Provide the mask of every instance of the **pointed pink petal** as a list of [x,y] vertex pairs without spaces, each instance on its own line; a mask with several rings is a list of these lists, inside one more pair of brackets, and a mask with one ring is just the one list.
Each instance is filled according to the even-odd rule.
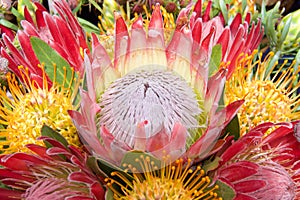
[[36,16],[36,22],[39,29],[41,29],[45,27],[46,25],[45,20],[43,14],[44,11],[37,9],[35,14]]
[[199,44],[200,44],[202,36],[202,27],[203,25],[202,20],[203,19],[199,18],[195,21],[195,23],[192,30],[192,36],[195,42]]
[[248,23],[249,24],[250,24],[251,18],[251,13],[249,11],[246,15],[246,16],[244,21]]
[[162,15],[160,9],[160,5],[155,5],[155,7],[152,13],[152,14],[149,24],[149,30],[153,30],[151,29],[158,30],[162,30],[163,28],[163,24]]
[[121,65],[125,55],[126,55],[128,46],[130,41],[126,23],[119,13],[115,12],[114,11],[115,21],[115,48],[114,59],[115,57],[114,63],[114,67],[117,68]]
[[90,177],[85,174],[85,173],[78,171],[76,172],[71,172],[73,173],[69,174],[68,179],[69,181],[81,183],[86,183],[91,184],[95,181]]
[[205,158],[210,152],[214,146],[214,145],[217,141],[222,130],[222,128],[220,127],[215,127],[211,128],[209,126],[206,130],[206,131],[195,143],[191,145],[189,149],[187,150],[186,155],[187,158],[197,158],[201,160]]
[[148,38],[147,42],[149,47],[164,48],[165,46],[164,36],[163,25],[163,18],[160,10],[160,6],[158,5],[156,5],[154,9],[149,23],[148,32]]
[[185,127],[178,123],[176,123],[172,131],[170,140],[167,137],[167,144],[161,148],[150,152],[152,154],[158,158],[162,159],[164,157],[163,156],[167,155],[171,156],[171,160],[176,159],[180,157],[186,152],[186,148],[185,147],[186,143],[187,131]]
[[205,98],[205,108],[209,110],[211,114],[214,114],[219,105],[219,101],[223,92],[223,90],[225,83],[226,79],[226,75],[227,71],[224,69],[220,69],[218,72],[211,77],[210,78],[208,82],[207,90]]
[[19,72],[18,65],[12,57],[6,52],[4,48],[1,48],[1,55],[8,60],[8,68],[15,74],[16,74],[17,77],[21,77],[20,70]]
[[105,196],[105,192],[103,188],[100,184],[101,183],[95,182],[90,186],[91,190],[91,191],[94,195],[96,199],[97,200],[102,200],[106,197],[103,196]]
[[36,56],[32,48],[32,46],[30,42],[30,38],[22,31],[19,31],[18,34],[18,39],[21,47],[25,56],[29,61],[33,67],[38,68],[38,64],[40,64],[40,62]]
[[134,39],[130,41],[130,47],[129,51],[132,52],[134,52],[136,50],[140,50],[146,48],[146,34],[143,28],[143,20],[141,16],[132,24],[131,37],[132,38]]
[[[266,186],[267,182],[264,180],[249,180],[245,181],[242,181],[238,183],[236,183],[234,187],[235,187],[235,189],[241,193],[248,193],[259,190],[260,189]],[[237,168],[238,172],[242,168]]]
[[47,154],[51,156],[55,155],[53,156],[60,155],[71,156],[71,153],[65,149],[63,148],[56,147],[52,147],[48,149],[47,150]]
[[222,60],[224,60],[224,58],[226,55],[226,53],[228,49],[227,49],[229,44],[230,38],[230,31],[228,27],[226,27],[223,31],[219,38],[218,39],[217,44],[220,44],[222,48]]
[[25,6],[24,11],[24,16],[25,20],[34,26],[34,22],[31,16],[29,11],[28,10],[27,6]]
[[91,33],[92,41],[92,49],[95,49],[99,44],[100,46],[100,42],[96,34],[95,33]]
[[45,12],[43,13],[43,17],[45,20],[45,22],[49,31],[51,34],[55,43],[62,44],[62,37],[60,33],[61,33],[58,27],[57,28],[57,23],[55,22],[59,19],[58,18],[57,16],[51,16],[49,13]]
[[15,60],[17,65],[23,65],[24,67],[28,67],[31,72],[36,72],[36,69],[31,66],[30,64],[19,51],[13,44],[6,35],[4,35],[3,40],[5,44],[13,56],[13,57]]
[[165,129],[162,129],[161,131],[152,137],[148,138],[146,146],[146,150],[149,152],[151,152],[159,150],[166,146],[169,142],[170,139],[168,134],[167,134]]
[[60,15],[64,20],[62,21],[67,21],[68,23],[69,29],[74,31],[73,32],[75,33],[78,40],[79,44],[83,49],[87,49],[88,51],[88,47],[87,44],[85,40],[85,35],[83,30],[77,19],[74,16],[70,8],[67,3],[68,2],[62,1],[55,1],[54,6]]
[[207,52],[211,52],[212,46],[212,42],[215,35],[215,27],[213,26],[211,26],[209,33],[202,41],[201,45],[202,49],[206,51]]
[[245,161],[241,161],[236,163],[231,164],[223,170],[221,171],[222,177],[223,178],[224,178],[228,181],[232,182],[239,181],[255,174],[258,172],[259,166],[256,164],[251,162]]
[[0,164],[12,170],[17,170],[26,171],[30,170],[29,163],[33,163],[34,165],[41,164],[46,164],[48,163],[44,161],[35,156],[26,154],[24,153],[14,153],[16,154],[12,154],[1,157]]
[[47,9],[41,4],[37,2],[34,2],[34,5],[38,8],[36,9],[42,12],[47,12]]
[[1,24],[0,25],[0,33],[1,35],[5,33],[9,38],[11,40],[13,40],[15,36],[15,33],[11,29],[6,27]]
[[205,13],[204,12],[202,19],[203,17],[203,22],[209,21],[210,19],[210,14],[212,7],[212,1],[210,0],[209,1],[206,8]]
[[34,36],[39,37],[39,33],[37,31],[35,26],[31,24],[27,21],[25,20],[23,20],[20,22],[24,30],[24,32],[31,36]]
[[198,0],[194,6],[194,10],[192,10],[196,13],[195,18],[196,20],[201,17],[202,11],[202,0]]
[[22,199],[22,197],[24,192],[20,191],[12,190],[1,188],[0,189],[0,199],[5,200],[9,200]]
[[26,176],[26,175],[21,172],[23,171],[13,171],[10,169],[5,168],[1,168],[0,171],[0,176],[2,181],[5,178],[13,179],[18,180],[26,181],[31,182],[35,180],[35,178],[28,176]]
[[237,13],[237,14],[230,25],[230,29],[232,33],[232,35],[234,38],[238,30],[240,25],[242,22],[242,17],[240,13]]
[[46,153],[47,149],[46,147],[41,146],[33,144],[28,144],[25,146],[36,154],[40,156],[42,158],[51,159],[51,157]]

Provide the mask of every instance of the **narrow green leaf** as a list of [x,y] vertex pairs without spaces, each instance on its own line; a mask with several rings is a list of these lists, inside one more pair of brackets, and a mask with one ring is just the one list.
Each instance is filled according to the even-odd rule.
[[224,0],[220,0],[219,3],[221,5],[219,5],[224,18],[226,24],[228,24],[228,10],[226,6],[226,2],[225,4]]
[[16,9],[13,7],[11,9],[12,14],[16,17],[18,21],[20,21],[24,19],[24,16],[21,14],[23,13],[21,13]]
[[240,136],[240,128],[238,116],[236,115],[230,122],[226,127],[225,129],[225,133],[230,133],[228,134],[234,136],[234,139],[237,140]]
[[248,5],[247,2],[247,0],[242,0],[242,11],[244,12],[246,9]]
[[18,30],[18,26],[17,26],[14,24],[4,19],[0,19],[0,24],[6,27],[16,31]]
[[[46,136],[56,140],[58,141],[66,147],[68,146],[68,143],[66,139],[60,134],[48,126],[46,125],[44,125],[41,130],[41,134],[42,136]],[[46,144],[47,146],[50,144]]]
[[77,18],[79,22],[86,32],[91,33],[101,34],[100,33],[100,31],[98,27],[88,21],[78,17],[79,18]]
[[236,194],[233,188],[228,185],[222,181],[218,180],[217,179],[216,183],[219,187],[219,189],[215,191],[218,195],[218,196],[222,197],[222,199],[230,200],[235,198]]
[[[53,80],[54,82],[54,73],[56,73],[56,79],[55,81],[61,85],[68,87],[72,78],[73,71],[72,71],[71,67],[67,61],[62,57],[44,41],[36,37],[31,37],[30,40],[33,50],[40,62],[40,63],[44,64],[45,71],[52,82]],[[77,74],[75,72],[74,77],[77,77]],[[56,70],[55,72],[54,65],[56,65]]]
[[280,44],[282,44],[284,42],[287,37],[291,24],[292,20],[292,16],[290,16],[287,20],[285,24],[284,25],[282,32],[281,31]]
[[211,76],[216,72],[219,70],[220,62],[221,64],[222,54],[222,48],[220,44],[216,45],[212,48],[212,50],[211,57],[209,65],[209,76]]
[[122,169],[110,163],[99,157],[89,156],[87,160],[87,164],[92,170],[96,175],[104,177],[110,176],[111,172],[118,171],[123,171]]

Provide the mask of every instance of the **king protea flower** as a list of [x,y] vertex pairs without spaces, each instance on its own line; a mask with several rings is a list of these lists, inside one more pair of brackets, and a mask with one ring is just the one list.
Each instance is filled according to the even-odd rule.
[[9,61],[9,68],[19,77],[21,77],[18,68],[21,65],[28,69],[31,76],[37,80],[41,80],[43,76],[42,71],[38,66],[41,64],[31,45],[30,38],[35,37],[40,38],[53,48],[57,53],[67,61],[72,68],[82,76],[84,68],[83,65],[83,52],[88,50],[85,34],[65,1],[55,1],[54,6],[59,15],[60,16],[51,16],[48,12],[40,3],[33,3],[36,7],[35,16],[31,17],[29,10],[25,6],[24,13],[24,18],[26,19],[21,21],[22,29],[18,30],[16,37],[21,47],[17,48],[14,44],[11,35],[3,34],[3,42],[5,46],[1,48],[1,55]]
[[[282,123],[274,124],[269,122],[260,125],[254,128],[249,132],[231,145],[220,157],[219,168],[216,174],[216,179],[223,181],[233,188],[236,193],[235,199],[298,199],[300,194],[299,169],[299,158],[300,154],[299,135],[299,126],[295,123]],[[274,130],[268,135],[264,134],[271,128]]]
[[[210,77],[208,68],[210,53],[213,44],[220,42],[224,47],[224,56],[227,60],[235,56],[241,45],[247,43],[246,47],[253,46],[252,40],[257,41],[254,32],[259,33],[260,25],[252,25],[251,38],[246,33],[247,23],[232,31],[228,27],[224,28],[220,19],[214,19],[210,21],[206,18],[204,23],[201,17],[201,1],[197,1],[189,24],[181,23],[183,18],[189,10],[183,10],[178,20],[177,27],[170,42],[166,44],[164,37],[163,23],[159,5],[155,7],[146,32],[143,28],[143,21],[141,17],[132,24],[132,28],[129,33],[124,20],[119,14],[115,12],[115,41],[114,58],[113,63],[103,46],[95,41],[91,63],[86,59],[87,91],[81,90],[81,112],[73,111],[69,112],[77,128],[82,139],[91,153],[102,157],[112,162],[119,164],[124,154],[130,150],[139,150],[149,152],[158,157],[165,155],[170,155],[176,158],[185,154],[186,157],[204,159],[214,147],[223,129],[236,113],[243,101],[234,102],[217,113],[218,104],[227,74],[231,69],[226,70],[222,67]],[[226,46],[235,48],[227,51]],[[235,42],[239,47],[234,46]],[[215,35],[220,36],[215,39]],[[245,36],[247,40],[242,39]]]
[[86,153],[83,153],[78,149],[72,146],[67,146],[51,138],[41,137],[41,139],[45,141],[53,147],[48,148],[33,144],[28,144],[27,146],[33,153],[29,154],[23,153],[18,153],[0,156],[0,164],[2,167],[0,170],[0,179],[2,183],[10,187],[0,188],[0,198],[3,200],[28,199],[60,199],[79,200],[94,199],[100,200],[104,199],[104,190],[101,184],[101,180],[93,174],[90,168],[86,165],[87,157]]

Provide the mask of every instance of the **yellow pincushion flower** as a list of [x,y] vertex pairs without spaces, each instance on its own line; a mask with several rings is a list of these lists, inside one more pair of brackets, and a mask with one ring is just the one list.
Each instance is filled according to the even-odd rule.
[[245,101],[238,113],[241,129],[241,135],[245,134],[251,128],[264,122],[285,122],[299,119],[300,113],[297,109],[300,105],[299,95],[295,94],[300,85],[300,83],[296,83],[299,70],[294,71],[295,60],[290,66],[286,66],[287,61],[284,61],[280,66],[278,63],[272,64],[273,53],[271,53],[262,61],[259,60],[252,64],[254,54],[240,60],[237,64],[238,65],[231,79],[226,84],[225,94],[227,103],[240,99],[244,99]]
[[2,126],[0,129],[0,136],[3,140],[0,140],[0,150],[4,153],[20,152],[27,151],[25,145],[30,143],[33,144],[42,144],[41,141],[36,140],[41,134],[41,129],[43,125],[47,125],[58,132],[67,139],[69,143],[77,146],[80,145],[75,126],[73,125],[72,121],[67,112],[67,110],[76,109],[76,106],[73,106],[73,102],[77,93],[79,81],[74,80],[70,82],[68,87],[61,86],[56,83],[54,78],[53,85],[49,87],[45,73],[43,70],[43,80],[42,87],[38,86],[37,82],[29,77],[28,69],[21,66],[19,68],[24,84],[25,85],[21,85],[13,74],[7,74],[8,90],[8,94],[4,86],[0,91],[0,123]]
[[[112,172],[110,178],[106,178],[107,186],[114,192],[114,199],[121,200],[136,200],[145,199],[154,200],[158,199],[167,200],[194,199],[193,200],[205,199],[222,200],[217,193],[219,186],[211,182],[210,178],[206,175],[204,170],[199,166],[191,168],[192,160],[188,159],[185,166],[183,159],[178,159],[172,164],[170,164],[170,156],[165,156],[160,164],[158,164],[150,157],[146,155],[141,155],[135,159],[135,163],[131,164],[123,164],[123,167],[128,168],[122,172],[116,171]],[[120,186],[122,193],[115,189],[115,186]]]

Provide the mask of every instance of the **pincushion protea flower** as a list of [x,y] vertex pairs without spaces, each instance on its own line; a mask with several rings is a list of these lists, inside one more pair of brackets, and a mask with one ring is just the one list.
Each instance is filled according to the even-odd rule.
[[49,148],[33,144],[28,144],[27,148],[31,150],[34,154],[18,153],[0,156],[0,165],[4,167],[0,169],[0,181],[10,188],[0,188],[0,198],[3,200],[28,199],[60,199],[79,200],[96,199],[100,200],[104,199],[104,190],[100,183],[99,177],[96,177],[91,170],[86,164],[87,159],[87,155],[76,148],[72,146],[66,146],[52,138],[42,137],[40,139],[45,141],[52,146]]
[[27,68],[20,66],[19,68],[19,72],[22,78],[23,85],[19,83],[15,75],[11,74],[7,74],[7,82],[8,88],[4,87],[0,89],[0,124],[4,126],[0,126],[0,137],[3,138],[0,142],[0,148],[1,152],[6,154],[9,153],[27,151],[26,144],[35,143],[41,144],[42,142],[35,139],[41,135],[40,131],[43,125],[46,124],[57,131],[68,140],[69,143],[73,145],[80,146],[80,144],[76,129],[70,117],[67,112],[67,110],[79,108],[74,103],[80,82],[74,78],[74,71],[70,81],[65,76],[65,81],[70,84],[66,87],[55,82],[55,77],[56,71],[54,71],[54,82],[50,88],[42,65],[40,67],[43,72],[43,85],[39,86],[36,81],[31,79]]
[[[223,181],[232,187],[236,191],[237,195],[234,199],[298,199],[300,194],[299,169],[299,165],[300,147],[298,139],[295,136],[294,128],[297,126],[297,122],[291,123],[282,123],[274,124],[269,122],[260,125],[254,128],[249,132],[231,145],[220,157],[219,167],[216,173],[216,179]],[[271,128],[274,130],[268,135],[264,134]],[[275,130],[273,126],[277,127]]]
[[[185,155],[192,158],[196,157],[203,159],[214,146],[223,129],[235,114],[242,101],[234,102],[220,112],[216,112],[226,77],[226,70],[222,68],[210,77],[208,71],[210,39],[199,42],[201,19],[194,15],[193,19],[197,21],[191,32],[180,24],[166,48],[164,39],[163,24],[158,4],[154,10],[146,33],[143,27],[142,19],[138,18],[133,24],[129,35],[124,20],[116,12],[115,54],[113,64],[105,50],[101,45],[93,48],[92,64],[86,59],[87,92],[81,90],[81,112],[73,111],[69,112],[77,128],[82,139],[91,153],[98,155],[112,162],[119,164],[123,154],[132,149],[150,152],[159,158],[168,153],[175,158]],[[215,34],[212,30],[210,34]]]
[[[200,166],[192,167],[192,160],[188,159],[186,166],[183,159],[178,159],[172,165],[170,162],[169,157],[164,157],[161,163],[157,164],[148,155],[141,155],[135,159],[135,163],[123,164],[128,168],[124,171],[120,172],[116,171],[111,173],[111,178],[106,178],[107,186],[114,192],[114,199],[119,200],[127,200],[150,199],[148,200],[161,199],[175,200],[186,199],[191,199],[195,200],[204,199],[223,200],[217,193],[219,186],[215,184],[211,186],[211,181],[209,177],[205,175],[205,171]],[[122,192],[118,191],[115,186],[120,186]],[[137,168],[141,168],[143,170],[138,170]],[[118,182],[119,179],[123,181]]]
[[225,89],[225,98],[228,103],[240,99],[244,99],[245,101],[238,113],[241,129],[241,134],[244,134],[257,125],[264,122],[287,122],[299,119],[300,115],[299,110],[300,102],[299,97],[296,93],[300,85],[300,83],[297,83],[299,69],[294,71],[296,60],[294,60],[292,64],[287,64],[287,60],[280,64],[276,61],[273,53],[270,53],[265,59],[261,61],[261,58],[257,61],[253,63],[253,59],[257,54],[253,54],[238,60],[236,69],[231,78],[227,81]]

